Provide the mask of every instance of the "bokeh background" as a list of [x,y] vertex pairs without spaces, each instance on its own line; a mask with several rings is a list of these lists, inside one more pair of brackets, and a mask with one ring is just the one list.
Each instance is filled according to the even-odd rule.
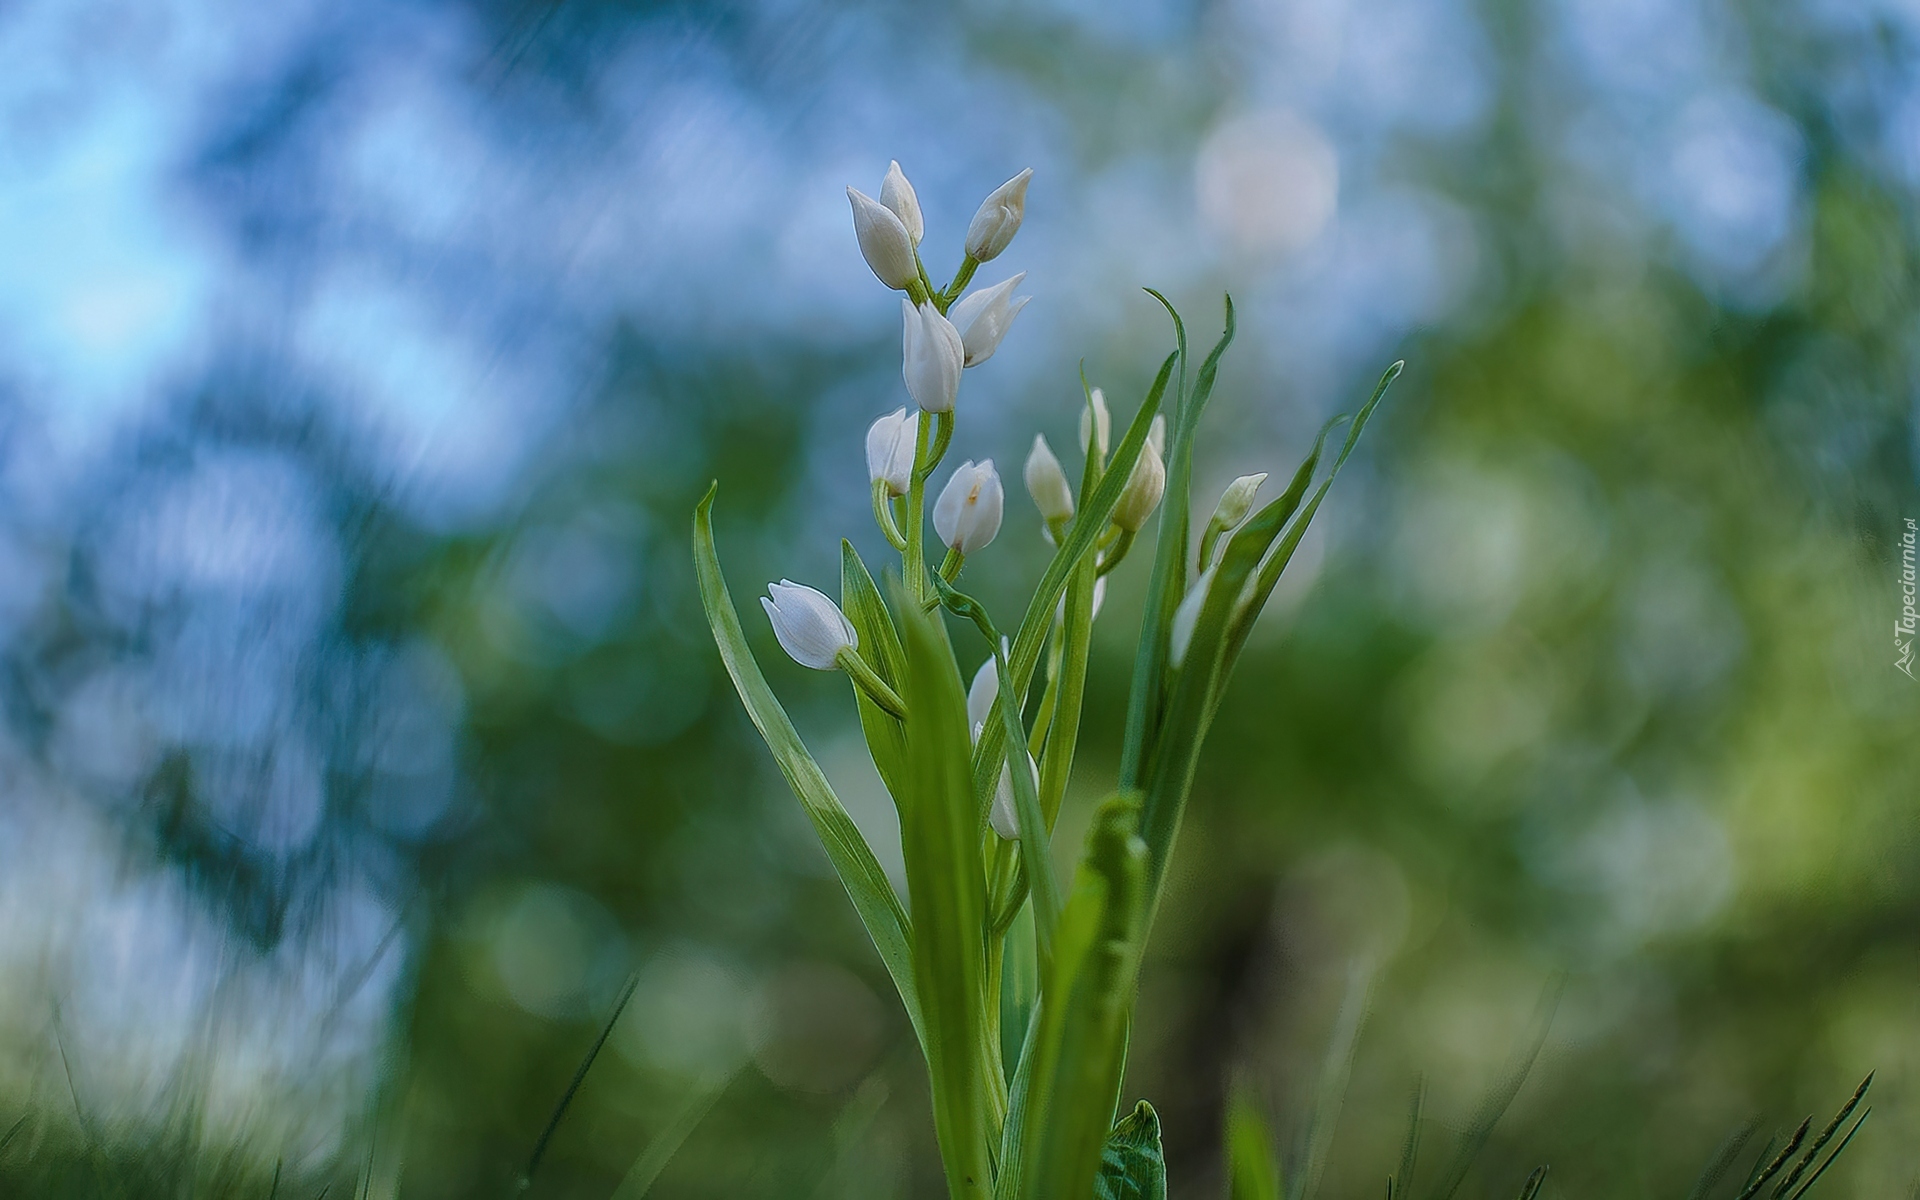
[[[1424,1079],[1430,1167],[1523,1050],[1543,996],[1560,995],[1545,1049],[1466,1189],[1507,1194],[1544,1161],[1554,1196],[1680,1195],[1729,1130],[1830,1111],[1874,1068],[1876,1114],[1824,1186],[1831,1195],[1907,1195],[1920,1168],[1920,685],[1896,670],[1900,536],[1918,495],[1920,10],[1905,0],[967,0],[954,4],[17,0],[0,8],[0,1122],[0,1188],[11,1194],[265,1194],[277,1163],[286,1194],[503,1196],[630,971],[640,987],[550,1148],[533,1194],[600,1198],[679,1115],[712,1103],[655,1189],[679,1197],[938,1195],[922,1070],[883,971],[718,667],[691,584],[689,510],[717,477],[719,542],[738,599],[782,575],[832,586],[842,534],[876,557],[860,442],[867,421],[902,404],[897,305],[858,257],[843,192],[902,162],[927,210],[929,269],[945,275],[978,198],[1022,166],[1036,170],[1024,230],[981,281],[1025,269],[1032,302],[995,358],[966,376],[955,455],[996,458],[1011,480],[1035,429],[1072,446],[1079,362],[1127,413],[1171,339],[1143,284],[1169,293],[1204,347],[1231,290],[1241,323],[1199,450],[1200,508],[1235,473],[1290,470],[1327,414],[1353,407],[1388,361],[1409,364],[1261,625],[1212,738],[1145,973],[1128,1090],[1161,1108],[1177,1196],[1220,1195],[1220,1115],[1231,1079],[1246,1078],[1289,1145],[1305,1125],[1345,995],[1367,1010],[1323,1194],[1377,1195]],[[889,807],[863,758],[843,681],[789,665],[748,607],[772,681],[886,859]],[[1135,556],[1102,615],[1071,832],[1111,777],[1145,556]],[[988,601],[1011,606],[1045,561],[1036,520],[1016,493],[1005,532],[968,574]]]

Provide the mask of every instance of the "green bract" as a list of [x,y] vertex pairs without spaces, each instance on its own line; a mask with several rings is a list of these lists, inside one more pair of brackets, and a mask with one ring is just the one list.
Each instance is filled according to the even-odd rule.
[[[1121,1086],[1140,961],[1203,741],[1251,626],[1400,364],[1391,367],[1357,415],[1331,468],[1320,476],[1323,434],[1283,494],[1226,533],[1205,591],[1181,616],[1193,629],[1177,665],[1168,654],[1174,616],[1200,571],[1191,519],[1192,456],[1201,416],[1235,326],[1229,299],[1224,333],[1188,386],[1185,332],[1171,306],[1177,339],[1109,461],[1092,444],[1068,517],[1048,522],[1058,548],[1006,643],[988,611],[924,561],[925,483],[951,440],[954,414],[919,413],[912,486],[903,498],[876,493],[876,511],[902,556],[884,589],[844,540],[840,605],[858,635],[854,704],[875,765],[898,810],[912,920],[754,663],[721,573],[711,530],[712,491],[695,511],[694,550],[703,602],[724,663],[750,715],[813,824],[900,994],[927,1061],[938,1140],[952,1197],[1028,1200],[1165,1196],[1158,1121],[1150,1105],[1122,1106]],[[1164,405],[1170,431],[1155,553],[1130,696],[1119,780],[1095,814],[1069,888],[1056,883],[1048,846],[1075,758],[1098,577],[1117,566],[1132,542],[1112,517]],[[950,632],[991,655],[1000,690],[976,744],[968,724],[965,683],[943,613],[959,619]],[[1002,840],[987,823],[996,785],[1017,740],[1035,757],[1039,772],[1011,771],[1019,840]],[[875,679],[899,698],[903,718],[875,700]],[[966,282],[959,278],[931,302],[945,311]],[[1037,702],[1030,689],[1044,661],[1046,670]]]

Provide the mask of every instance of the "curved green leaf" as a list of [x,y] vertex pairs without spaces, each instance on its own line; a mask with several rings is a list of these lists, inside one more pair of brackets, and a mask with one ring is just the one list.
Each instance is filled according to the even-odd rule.
[[1149,1102],[1141,1100],[1130,1114],[1115,1125],[1102,1148],[1100,1169],[1095,1181],[1094,1200],[1167,1200],[1166,1170],[1157,1115]]
[[720,656],[745,708],[808,817],[894,983],[923,1048],[927,1039],[913,972],[913,927],[886,875],[767,684],[748,647],[721,570],[713,538],[711,512],[717,492],[716,482],[696,508],[694,523],[694,557],[701,598]]

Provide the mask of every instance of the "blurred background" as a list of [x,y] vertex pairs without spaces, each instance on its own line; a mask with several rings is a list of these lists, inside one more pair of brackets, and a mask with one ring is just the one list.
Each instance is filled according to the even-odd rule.
[[[1830,1195],[1907,1195],[1920,1170],[1920,686],[1897,670],[1901,533],[1917,517],[1915,403],[1920,391],[1920,10],[1907,0],[968,0],[955,4],[15,0],[0,9],[0,1122],[0,1189],[12,1194],[266,1194],[268,1183],[422,1197],[505,1195],[630,971],[640,987],[550,1148],[533,1194],[605,1197],[654,1136],[711,1103],[655,1189],[679,1197],[928,1196],[940,1190],[921,1065],[884,971],[718,666],[691,583],[689,513],[715,477],[721,556],[775,688],[894,869],[898,847],[842,681],[787,663],[749,599],[770,578],[833,586],[843,534],[878,562],[860,440],[868,421],[903,404],[897,304],[858,256],[843,187],[872,192],[897,157],[926,208],[928,269],[944,280],[979,198],[1023,166],[1035,170],[1024,229],[981,283],[1024,269],[1033,300],[992,362],[966,374],[954,454],[1016,470],[1036,429],[1073,458],[1079,362],[1126,415],[1172,340],[1147,284],[1173,297],[1204,348],[1231,290],[1241,321],[1197,454],[1201,512],[1236,473],[1291,470],[1326,415],[1356,406],[1387,362],[1409,364],[1262,622],[1208,747],[1144,977],[1127,1091],[1160,1107],[1176,1196],[1220,1195],[1220,1114],[1237,1075],[1296,1138],[1349,991],[1367,1006],[1324,1194],[1377,1195],[1424,1079],[1430,1168],[1525,1049],[1542,995],[1561,995],[1544,1049],[1466,1190],[1510,1194],[1543,1161],[1556,1196],[1681,1195],[1728,1131],[1829,1112],[1874,1068],[1876,1115],[1824,1185]],[[1103,613],[1064,857],[1112,774],[1147,555],[1134,556]],[[1045,563],[1037,519],[1020,494],[969,580],[1009,611]]]

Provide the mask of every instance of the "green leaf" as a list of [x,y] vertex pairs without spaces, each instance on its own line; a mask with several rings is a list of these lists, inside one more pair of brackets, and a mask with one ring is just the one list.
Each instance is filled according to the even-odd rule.
[[[1235,333],[1235,317],[1231,297],[1226,298],[1224,332],[1204,362],[1191,397],[1183,397],[1173,420],[1168,452],[1166,488],[1159,512],[1156,552],[1136,655],[1122,747],[1120,785],[1126,789],[1138,785],[1161,719],[1171,621],[1186,591],[1190,527],[1192,446],[1197,424],[1217,376],[1218,364]],[[1180,339],[1183,376],[1186,359],[1184,327],[1172,305],[1157,292],[1151,292],[1172,315]]]
[[717,482],[696,508],[694,523],[694,557],[702,602],[723,663],[748,714],[766,742],[788,784],[801,803],[899,993],[923,1049],[928,1042],[915,978],[913,926],[879,863],[799,737],[791,721],[768,686],[749,649],[723,577],[713,539],[711,514],[717,491]]
[[[905,672],[904,651],[890,615],[869,572],[849,541],[842,539],[842,608],[858,634],[860,654],[888,686],[899,692]],[[863,732],[878,773],[897,806],[901,797],[900,778],[904,762],[905,747],[903,726],[856,686],[854,690]]]
[[1404,368],[1404,361],[1396,361],[1382,375],[1369,399],[1355,416],[1347,437],[1328,475],[1275,551],[1263,565],[1248,601],[1234,625],[1226,650],[1229,667],[1247,638],[1253,622],[1266,603],[1317,510],[1345,462],[1357,444],[1370,418],[1388,389]]
[[[1012,697],[1004,688],[995,703],[1023,702],[1053,622],[1055,610],[1072,572],[1106,529],[1135,462],[1144,447],[1153,417],[1158,411],[1178,354],[1168,356],[1091,496],[1086,497],[1064,541],[1047,568],[1030,601],[1014,641],[1009,659],[1016,690]],[[1005,737],[1000,721],[989,720],[974,758],[974,783],[980,833],[985,834],[988,810],[1001,763]]]
[[1236,1080],[1230,1097],[1225,1126],[1225,1137],[1229,1179],[1229,1200],[1280,1200],[1281,1192],[1280,1168],[1275,1156],[1269,1125],[1250,1088],[1244,1080]]
[[1197,620],[1184,663],[1176,673],[1162,726],[1157,732],[1148,763],[1142,832],[1152,852],[1155,900],[1177,833],[1201,747],[1234,663],[1252,625],[1370,417],[1403,365],[1396,362],[1384,375],[1356,417],[1330,473],[1304,508],[1294,512],[1316,472],[1325,439],[1338,420],[1328,422],[1285,493],[1250,518],[1230,539]]
[[1032,910],[1029,905],[1022,904],[1009,925],[1002,943],[1000,1022],[1003,1069],[1009,1080],[1016,1076],[1030,1020],[1039,990],[1038,960]]
[[902,806],[902,841],[915,925],[913,965],[927,1027],[926,1049],[937,1134],[952,1198],[988,1197],[992,1181],[988,1150],[1004,1116],[1005,1095],[999,1047],[989,1030],[988,1005],[999,1000],[987,990],[985,881],[970,769],[971,745],[964,689],[941,619],[902,597],[895,604],[904,615],[907,801]]
[[[1040,807],[1034,771],[1023,761],[1007,772],[1014,796],[1021,859],[1030,889],[1040,971],[1044,974],[1050,969],[1060,908],[1060,897],[1051,859],[1049,825]],[[1027,752],[1016,708],[998,705],[1010,754],[1025,759]],[[993,645],[993,653],[1002,693],[1011,689],[1010,668],[998,644]]]
[[1108,798],[1096,811],[1072,893],[1061,920],[1052,970],[1043,978],[1039,1037],[1031,1051],[1033,1074],[1021,1127],[1022,1196],[1030,1200],[1088,1195],[1097,1172],[1124,1064],[1127,1024],[1145,925],[1147,851],[1138,834],[1138,793],[1121,793]]
[[1095,1181],[1094,1194],[1096,1200],[1167,1200],[1166,1170],[1157,1115],[1148,1101],[1140,1100],[1131,1114],[1114,1126],[1102,1148],[1100,1167]]

